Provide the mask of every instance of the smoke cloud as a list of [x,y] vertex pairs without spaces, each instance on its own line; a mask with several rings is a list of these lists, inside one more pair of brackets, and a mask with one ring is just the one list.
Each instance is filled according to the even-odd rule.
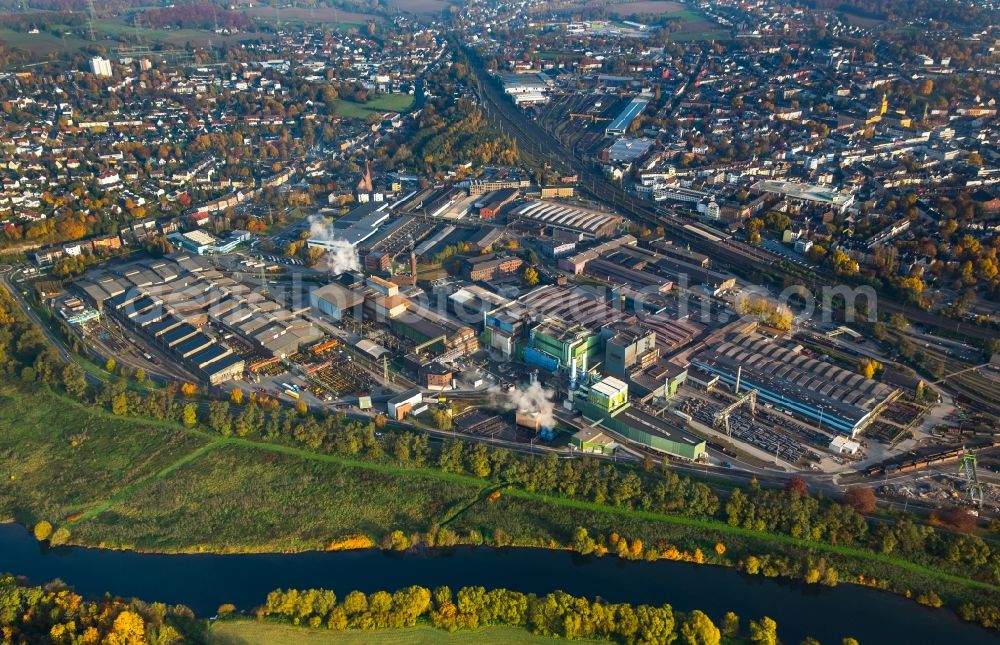
[[529,413],[538,412],[540,424],[544,427],[554,427],[555,423],[554,409],[555,405],[553,401],[554,394],[553,390],[543,388],[539,383],[535,382],[526,388],[518,387],[506,392],[495,386],[491,387],[489,391],[495,397],[497,406],[507,409],[511,409],[521,413]]
[[356,249],[345,240],[337,238],[334,228],[327,223],[326,219],[320,216],[312,215],[308,220],[310,227],[310,240],[325,242],[326,251],[321,260],[327,271],[334,275],[338,275],[347,271],[355,271],[360,270],[360,262]]

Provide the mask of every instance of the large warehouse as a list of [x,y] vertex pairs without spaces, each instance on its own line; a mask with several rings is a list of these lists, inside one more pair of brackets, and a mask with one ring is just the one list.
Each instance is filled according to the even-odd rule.
[[741,366],[740,391],[756,389],[759,397],[780,409],[800,417],[823,428],[854,436],[874,417],[881,408],[899,396],[899,390],[823,361],[807,356],[800,345],[754,333],[748,334],[732,334],[692,358],[691,364],[719,377],[722,381],[734,387]]
[[617,215],[574,207],[555,202],[531,201],[515,206],[509,213],[510,218],[521,218],[535,223],[573,232],[588,238],[603,238],[613,236],[621,226],[623,218]]
[[322,338],[324,334],[302,315],[305,311],[289,309],[217,270],[202,256],[176,252],[161,259],[145,259],[118,266],[94,269],[74,283],[74,289],[87,301],[158,344],[184,364],[213,384],[242,376],[244,357],[228,348],[218,338],[229,331],[251,348],[267,356],[285,357]]

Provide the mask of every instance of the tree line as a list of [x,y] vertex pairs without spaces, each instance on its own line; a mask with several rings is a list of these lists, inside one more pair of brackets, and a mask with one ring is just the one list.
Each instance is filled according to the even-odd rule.
[[[767,616],[750,622],[746,631],[741,630],[739,616],[727,611],[719,627],[703,611],[677,612],[668,604],[658,605],[615,603],[578,597],[559,591],[540,596],[504,589],[488,590],[480,586],[463,587],[455,593],[446,585],[431,589],[419,586],[411,586],[392,593],[380,590],[370,594],[352,590],[340,602],[333,591],[321,589],[279,589],[269,594],[266,602],[254,612],[258,620],[274,620],[313,628],[371,630],[412,627],[421,622],[451,632],[490,626],[508,626],[526,629],[537,635],[570,639],[599,639],[638,645],[662,645],[677,642],[687,645],[717,645],[724,639],[743,639],[756,645],[774,645],[778,642],[776,622]],[[852,639],[844,639],[844,645],[857,642]]]

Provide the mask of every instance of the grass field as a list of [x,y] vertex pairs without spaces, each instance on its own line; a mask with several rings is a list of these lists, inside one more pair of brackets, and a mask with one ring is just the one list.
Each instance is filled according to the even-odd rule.
[[414,97],[408,94],[386,94],[377,97],[363,104],[356,103],[345,99],[338,100],[335,109],[335,113],[343,118],[366,119],[370,114],[390,111],[397,112],[406,112],[411,108],[414,102]]
[[99,46],[112,51],[126,43],[135,44],[137,38],[144,44],[162,43],[176,47],[182,47],[189,43],[197,47],[205,47],[210,43],[216,46],[237,43],[244,40],[270,40],[273,36],[267,33],[240,33],[228,35],[197,29],[165,29],[140,27],[139,29],[119,18],[104,18],[94,21],[95,41],[89,40],[86,26],[52,26],[63,31],[65,35],[56,36],[48,32],[33,34],[0,27],[0,40],[15,48],[26,50],[37,56],[44,57],[54,53],[73,53],[86,46]]
[[91,543],[103,540],[114,546],[160,551],[195,550],[224,551],[273,551],[322,549],[336,538],[359,532],[376,537],[397,528],[405,531],[428,528],[452,507],[464,505],[478,497],[479,488],[462,483],[442,481],[429,485],[414,477],[347,466],[333,462],[304,460],[291,455],[250,449],[239,445],[222,445],[146,486],[72,531],[77,538]]
[[57,525],[62,524],[68,516],[89,511],[102,502],[119,494],[208,443],[206,439],[175,429],[141,421],[114,418],[86,411],[65,399],[43,392],[28,394],[8,386],[0,387],[0,486],[0,517],[14,519],[30,526],[39,519],[46,519]]
[[[561,640],[531,634],[528,630],[509,627],[487,627],[474,631],[462,631],[451,633],[426,626],[422,626],[406,629],[381,630],[377,632],[312,630],[308,628],[244,620],[216,622],[209,632],[212,645],[271,645],[279,643],[283,645],[368,645],[372,643],[383,645],[488,645],[493,644],[516,645],[534,645],[557,642]],[[593,643],[599,641],[575,640],[576,643]]]

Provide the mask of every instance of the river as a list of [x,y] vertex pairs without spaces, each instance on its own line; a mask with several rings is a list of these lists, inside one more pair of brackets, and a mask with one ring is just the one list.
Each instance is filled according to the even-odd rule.
[[700,608],[717,621],[730,609],[739,615],[745,630],[749,620],[768,615],[777,621],[781,640],[793,645],[810,635],[825,643],[839,643],[842,637],[852,636],[864,643],[940,644],[944,642],[996,644],[996,634],[959,620],[950,610],[932,610],[893,594],[853,585],[842,585],[832,588],[747,575],[728,568],[673,562],[631,562],[612,557],[584,557],[568,552],[537,549],[504,549],[462,547],[429,553],[394,554],[373,550],[328,553],[221,555],[165,555],[73,547],[49,549],[37,543],[29,532],[15,523],[0,525],[0,571],[25,576],[37,584],[59,578],[85,596],[113,595],[188,605],[200,616],[211,616],[220,604],[229,602],[246,611],[262,603],[268,592],[276,588],[329,588],[342,597],[350,590],[392,590],[413,584],[429,587],[446,584],[454,590],[462,586],[479,585],[543,594],[558,589],[580,596],[600,596],[610,601],[653,604],[668,603],[681,612]]

